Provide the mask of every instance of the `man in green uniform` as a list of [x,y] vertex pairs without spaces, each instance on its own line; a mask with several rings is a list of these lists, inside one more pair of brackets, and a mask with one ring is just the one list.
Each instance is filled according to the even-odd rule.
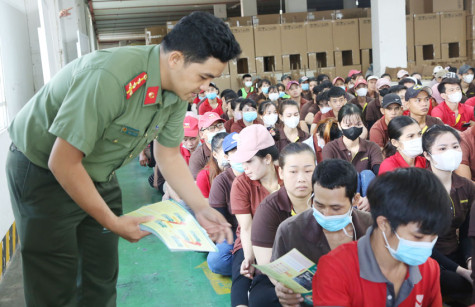
[[220,214],[209,206],[197,188],[178,147],[183,137],[183,122],[189,97],[201,90],[206,90],[212,79],[221,75],[227,62],[240,54],[241,50],[230,30],[222,21],[209,14],[195,12],[180,21],[158,46],[126,47],[100,51],[85,56],[67,65],[26,104],[13,121],[9,129],[13,143],[8,154],[7,174],[13,208],[21,244],[26,302],[28,306],[115,306],[118,269],[118,235],[134,243],[150,233],[139,230],[139,224],[149,219],[122,216],[121,192],[114,172],[137,156],[150,141],[155,140],[155,157],[162,173],[172,187],[194,211],[199,221],[213,240],[233,242],[229,225]]

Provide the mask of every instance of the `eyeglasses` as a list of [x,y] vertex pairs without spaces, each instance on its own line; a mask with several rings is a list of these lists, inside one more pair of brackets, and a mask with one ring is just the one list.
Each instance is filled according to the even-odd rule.
[[214,125],[207,127],[209,128],[207,128],[203,130],[208,130],[209,132],[213,132],[221,130],[224,126],[224,123],[220,122],[221,123],[218,123]]

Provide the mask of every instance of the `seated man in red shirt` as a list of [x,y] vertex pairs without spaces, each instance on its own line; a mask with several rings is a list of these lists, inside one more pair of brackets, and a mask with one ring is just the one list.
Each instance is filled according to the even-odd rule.
[[465,131],[471,124],[474,120],[474,108],[470,106],[460,103],[463,95],[459,80],[454,78],[444,78],[438,86],[441,97],[445,100],[433,109],[431,115],[440,119],[447,125],[460,131]]
[[441,181],[428,170],[416,168],[406,168],[387,173],[373,180],[368,190],[368,197],[374,224],[359,241],[342,245],[320,258],[313,281],[313,301],[315,306],[363,306],[367,307],[378,306],[426,306],[443,307],[439,281],[440,270],[437,262],[430,257],[439,234],[443,233],[449,227],[451,218],[450,199]]
[[434,125],[443,125],[444,123],[438,118],[433,117],[428,115],[430,110],[432,90],[428,87],[424,87],[418,85],[407,89],[405,95],[405,102],[406,108],[409,112],[407,115],[411,117],[417,121],[420,127],[423,135],[428,128]]

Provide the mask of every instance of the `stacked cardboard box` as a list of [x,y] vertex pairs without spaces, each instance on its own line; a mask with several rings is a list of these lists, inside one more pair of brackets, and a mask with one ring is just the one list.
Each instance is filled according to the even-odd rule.
[[256,70],[257,74],[261,74],[265,72],[282,72],[282,56],[281,33],[281,24],[272,24],[270,25],[260,25],[254,26],[254,40],[256,60]]
[[333,21],[318,21],[308,22],[306,25],[306,35],[308,66],[310,70],[316,70],[320,68],[335,68],[333,40]]
[[475,0],[465,0],[465,8],[467,16],[466,19],[466,24],[467,44],[467,58],[470,59],[475,59],[475,15]]
[[282,61],[283,62],[282,69],[283,73],[288,73],[292,70],[303,69],[308,69],[307,52],[307,44],[306,40],[307,36],[306,31],[306,27],[304,23],[291,23],[287,24],[281,24],[281,39]]
[[163,39],[163,38],[167,33],[167,27],[165,26],[153,26],[145,28],[145,41],[146,45],[155,44],[160,44]]
[[333,40],[336,75],[339,76],[346,76],[349,70],[355,69],[357,70],[361,70],[360,50],[359,31],[359,19],[343,19],[333,21]]
[[440,25],[440,15],[437,13],[432,13],[428,14],[418,14],[414,15],[414,34],[415,54],[416,62],[422,64],[424,61],[441,60],[441,48]]
[[455,12],[444,12],[440,13],[441,56],[443,60],[456,59],[458,58],[462,60],[466,59],[466,13],[463,11],[457,11]]
[[371,18],[359,18],[359,39],[361,58],[362,70],[364,74],[369,68],[372,61],[372,37],[371,22]]

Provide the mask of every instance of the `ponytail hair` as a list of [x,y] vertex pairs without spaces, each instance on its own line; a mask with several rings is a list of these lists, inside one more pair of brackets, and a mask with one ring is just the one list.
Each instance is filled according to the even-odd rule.
[[397,116],[390,121],[388,125],[388,130],[389,140],[383,149],[383,153],[386,158],[392,156],[397,152],[397,148],[393,145],[392,146],[391,140],[399,140],[402,134],[402,130],[406,127],[413,124],[419,124],[416,120],[409,116]]

